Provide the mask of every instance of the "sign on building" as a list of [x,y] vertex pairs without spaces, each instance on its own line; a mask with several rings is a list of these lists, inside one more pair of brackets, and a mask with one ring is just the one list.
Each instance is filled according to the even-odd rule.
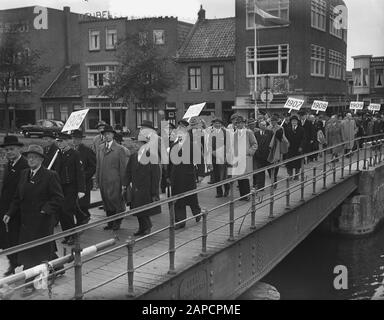
[[312,105],[311,110],[317,111],[317,113],[321,112],[325,112],[327,109],[329,103],[325,101],[323,101],[315,100]]
[[72,112],[65,124],[62,130],[62,132],[71,131],[78,129],[79,129],[89,110],[90,109],[83,109],[85,110],[81,110],[73,112]]

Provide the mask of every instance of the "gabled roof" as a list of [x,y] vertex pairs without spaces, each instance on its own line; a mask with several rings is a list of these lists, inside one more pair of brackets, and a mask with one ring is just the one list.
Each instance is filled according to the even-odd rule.
[[179,51],[178,56],[178,60],[194,60],[217,59],[226,59],[235,57],[235,18],[224,18],[222,19],[207,19],[197,22],[191,31],[186,41]]
[[80,71],[80,64],[74,64],[76,65],[66,66],[52,83],[43,95],[42,98],[70,98],[81,97]]

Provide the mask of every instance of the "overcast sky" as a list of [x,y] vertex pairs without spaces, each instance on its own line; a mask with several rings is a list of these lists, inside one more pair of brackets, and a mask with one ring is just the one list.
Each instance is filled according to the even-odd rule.
[[[109,11],[115,15],[142,17],[157,16],[176,16],[181,20],[193,23],[196,21],[198,11],[201,3],[206,11],[207,18],[219,18],[223,17],[234,16],[235,12],[235,0],[147,0],[143,1],[137,0],[38,0],[0,0],[0,10],[17,7],[39,5],[54,8],[62,9],[63,6],[70,6],[73,12],[81,13],[101,11]],[[353,65],[351,57],[355,55],[366,54],[371,54],[375,56],[384,56],[384,21],[383,17],[384,9],[384,0],[345,0],[349,11],[348,52],[348,69],[351,70]]]

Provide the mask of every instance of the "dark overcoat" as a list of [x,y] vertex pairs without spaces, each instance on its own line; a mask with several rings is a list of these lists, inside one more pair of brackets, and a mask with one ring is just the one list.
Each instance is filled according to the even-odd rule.
[[[254,161],[256,160],[267,161],[270,151],[270,146],[273,135],[272,131],[268,129],[267,128],[262,136],[260,131],[255,132],[255,137],[257,142],[258,148],[255,153],[254,156]],[[254,164],[254,168],[258,168],[255,165],[255,161]]]
[[[64,198],[58,175],[56,172],[48,170],[42,166],[37,172],[33,178],[29,180],[30,169],[23,170],[21,174],[20,179],[15,196],[12,202],[9,213],[11,221],[18,212],[20,212],[20,222],[21,220],[19,242],[20,244],[28,242],[54,234],[55,213],[59,210]],[[54,257],[55,246],[55,242],[50,242],[34,248],[22,251],[18,255],[18,261],[20,265],[24,265],[24,269],[30,268]]]
[[18,212],[10,222],[9,221],[8,228],[8,233],[6,232],[6,228],[4,223],[2,222],[4,214],[8,212],[9,208],[17,190],[17,185],[18,185],[21,173],[24,169],[28,168],[28,163],[26,159],[22,156],[13,167],[8,161],[4,173],[4,178],[1,192],[0,197],[0,248],[6,248],[17,245],[19,236],[20,222],[20,216]]
[[85,196],[79,200],[80,207],[89,207],[90,203],[90,192],[92,189],[92,178],[96,171],[96,157],[95,153],[92,149],[88,147],[81,143],[77,148],[78,153],[79,151],[81,161],[82,161],[85,178]]
[[[153,197],[159,198],[160,168],[160,164],[153,164],[151,163],[143,164],[138,161],[138,153],[136,152],[130,156],[127,166],[126,175],[127,186],[132,182],[131,205],[131,209],[140,207],[141,206],[152,203]],[[161,207],[159,206],[136,214],[135,216],[140,217],[155,215],[161,213]]]
[[300,120],[299,124],[304,130],[304,135],[302,145],[304,155],[305,153],[309,153],[313,151],[313,144],[317,139],[317,133],[315,128],[312,122],[307,119],[306,121],[305,119],[304,125]]
[[[304,128],[300,126],[297,126],[296,130],[294,131],[292,126],[288,126],[285,132],[286,137],[289,141],[289,145],[288,152],[286,157],[287,159],[291,158],[296,157],[302,154],[299,150],[299,148],[303,148],[304,143],[305,145],[304,134]],[[287,168],[291,168],[300,169],[301,167],[301,159],[290,162],[286,164]]]

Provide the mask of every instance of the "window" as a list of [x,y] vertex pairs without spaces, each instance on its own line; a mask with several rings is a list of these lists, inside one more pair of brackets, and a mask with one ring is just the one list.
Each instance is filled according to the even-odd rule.
[[211,90],[224,90],[224,67],[222,66],[215,66],[211,67]]
[[[246,29],[253,29],[254,27],[255,16],[254,15],[254,7],[255,5],[259,8],[272,15],[288,21],[289,21],[289,0],[247,0],[246,9],[247,13],[246,14]],[[265,27],[264,25],[260,27]]]
[[48,120],[54,119],[54,110],[53,106],[46,106],[46,116]]
[[342,74],[343,58],[342,54],[338,52],[333,50],[329,50],[329,78],[338,79],[342,79]]
[[106,49],[115,49],[115,48],[117,41],[117,30],[115,29],[107,29],[106,32]]
[[188,89],[191,90],[196,91],[201,90],[201,68],[199,67],[190,67],[188,70]]
[[384,69],[375,69],[375,87],[384,87]]
[[330,9],[330,18],[329,22],[330,28],[330,34],[331,34],[341,39],[343,39],[343,29],[341,28],[336,28],[335,25],[335,19],[337,16],[338,15],[333,12],[334,8],[331,4]]
[[[278,45],[274,46],[265,46],[257,48],[257,75],[263,75],[267,74],[272,75],[288,75],[288,63],[289,59],[288,54],[288,45]],[[246,57],[246,61],[247,77],[250,77],[254,76],[255,56],[254,51],[254,47],[247,47]]]
[[98,31],[94,31],[90,30],[89,33],[89,50],[91,51],[100,50],[100,32]]
[[136,127],[140,127],[143,121],[143,120],[147,120],[151,121],[154,125],[155,128],[157,128],[158,120],[158,111],[157,107],[153,108],[145,108],[142,104],[138,103],[136,103]]
[[69,114],[68,106],[66,105],[60,105],[60,120],[64,122],[66,122],[68,118],[68,112]]
[[139,32],[139,45],[142,46],[147,44],[148,38],[148,32]]
[[88,69],[88,88],[96,88],[105,86],[108,81],[108,79],[116,70],[116,66],[114,65],[96,65],[94,66],[89,66]]
[[318,76],[325,77],[325,49],[326,48],[315,45],[311,45],[311,76]]
[[358,87],[362,86],[361,77],[361,69],[359,68],[355,69],[352,70],[353,76],[353,86]]
[[9,82],[9,90],[10,92],[21,91],[31,91],[31,77],[29,76],[25,76],[23,77],[18,79],[14,78],[10,79]]
[[153,33],[153,40],[155,45],[161,45],[165,44],[165,34],[164,30],[154,30]]
[[323,0],[312,0],[311,3],[311,26],[314,28],[324,31],[326,30],[326,12],[327,6],[325,1]]

